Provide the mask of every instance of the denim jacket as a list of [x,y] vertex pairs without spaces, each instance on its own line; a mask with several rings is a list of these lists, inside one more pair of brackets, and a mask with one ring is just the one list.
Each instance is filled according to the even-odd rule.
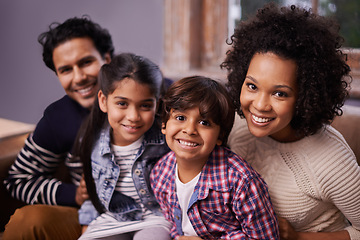
[[[95,182],[97,193],[101,202],[104,206],[106,210],[111,212],[118,221],[127,221],[140,220],[142,216],[141,206],[136,203],[134,199],[114,190],[120,174],[120,168],[115,161],[114,156],[111,152],[110,133],[110,126],[107,124],[101,131],[97,141],[95,142],[91,156],[92,174]],[[157,203],[151,188],[149,178],[151,170],[155,163],[165,154],[170,151],[159,128],[154,124],[145,134],[142,144],[132,166],[132,176],[134,184],[143,205],[153,212],[156,215],[162,215],[158,202]],[[99,214],[89,199],[81,207],[79,211],[79,221],[81,225],[87,225],[99,215]]]

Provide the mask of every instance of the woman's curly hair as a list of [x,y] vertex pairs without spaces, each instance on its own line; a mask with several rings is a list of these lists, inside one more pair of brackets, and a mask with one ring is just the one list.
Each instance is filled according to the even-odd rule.
[[335,116],[343,114],[341,109],[348,94],[348,84],[344,77],[351,79],[349,75],[350,69],[346,62],[345,56],[340,49],[344,39],[338,34],[339,26],[333,19],[320,16],[293,5],[289,7],[278,7],[275,3],[271,3],[258,10],[256,15],[246,21],[240,22],[230,40],[230,44],[233,48],[227,52],[226,60],[220,66],[228,70],[228,81],[227,85],[239,115],[242,116],[240,101],[240,94],[242,85],[245,79],[250,62],[255,53],[262,53],[271,52],[285,59],[290,59],[295,61],[297,65],[297,75],[298,97],[291,125],[298,133],[306,136],[314,134],[325,124],[331,123]]

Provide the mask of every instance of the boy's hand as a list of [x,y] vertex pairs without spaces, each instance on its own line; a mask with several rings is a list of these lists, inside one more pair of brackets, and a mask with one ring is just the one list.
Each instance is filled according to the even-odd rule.
[[84,175],[82,175],[82,177],[80,181],[80,183],[76,191],[76,193],[75,200],[78,205],[81,206],[85,200],[89,199],[89,196],[87,192],[86,185],[84,178]]

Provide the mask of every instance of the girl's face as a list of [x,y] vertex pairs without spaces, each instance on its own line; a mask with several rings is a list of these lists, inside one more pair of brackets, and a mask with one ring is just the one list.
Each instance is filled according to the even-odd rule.
[[221,145],[221,141],[219,140],[220,126],[207,119],[204,119],[200,114],[198,106],[184,111],[175,110],[171,110],[169,118],[165,125],[163,125],[162,133],[166,135],[166,141],[168,145],[175,153],[177,161],[183,161],[197,163],[205,163],[216,144]]
[[298,90],[296,82],[296,78],[297,64],[292,60],[287,60],[269,52],[267,53],[258,53],[254,55],[250,63],[246,77],[242,86],[240,98],[241,107],[246,119],[250,131],[254,136],[259,137],[269,136],[275,140],[281,142],[288,142],[296,140],[295,130],[289,125],[292,119],[294,114]]
[[156,98],[151,92],[149,87],[144,84],[140,84],[130,78],[126,78],[119,82],[114,92],[110,94],[106,97],[100,89],[98,94],[100,109],[107,114],[109,123],[112,128],[112,143],[119,146],[126,146],[138,140],[144,133],[148,131],[154,122],[156,107]]

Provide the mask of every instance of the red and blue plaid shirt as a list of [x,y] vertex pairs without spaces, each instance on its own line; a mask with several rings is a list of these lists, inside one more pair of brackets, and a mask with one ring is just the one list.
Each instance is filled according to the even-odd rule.
[[[200,175],[199,181],[196,185],[187,210],[189,219],[192,224],[194,229],[198,236],[204,239],[280,239],[277,220],[271,203],[266,184],[257,172],[250,167],[244,160],[228,149],[217,146],[210,156]],[[151,182],[154,193],[158,201],[167,220],[172,223],[171,236],[176,239],[183,234],[182,229],[182,224],[181,209],[177,198],[175,182],[176,157],[172,151],[167,154],[156,164],[151,173]]]

